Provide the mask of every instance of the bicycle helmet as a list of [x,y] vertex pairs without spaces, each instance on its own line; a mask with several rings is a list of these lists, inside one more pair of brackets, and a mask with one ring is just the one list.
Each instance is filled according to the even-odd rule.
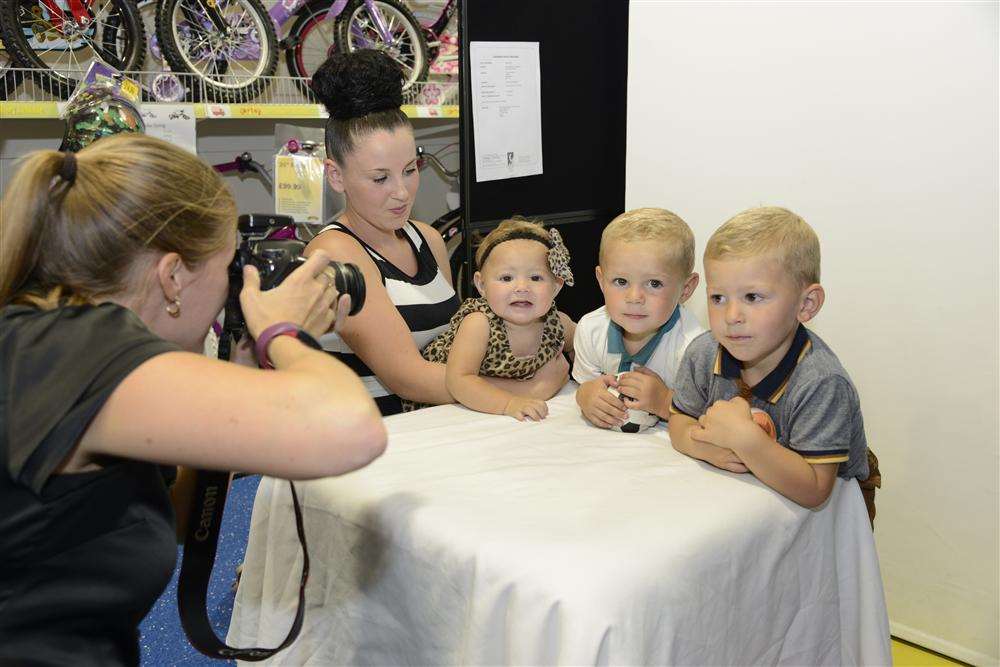
[[124,132],[145,133],[145,124],[139,111],[133,103],[109,89],[96,87],[82,91],[74,99],[64,113],[65,127],[63,140],[59,150],[76,152],[104,136],[108,136]]

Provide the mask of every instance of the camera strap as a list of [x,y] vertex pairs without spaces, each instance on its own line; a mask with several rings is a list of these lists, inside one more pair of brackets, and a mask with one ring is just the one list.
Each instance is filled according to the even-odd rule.
[[296,615],[287,636],[281,644],[274,648],[232,648],[218,638],[211,626],[207,612],[207,592],[216,552],[230,473],[199,470],[196,475],[196,488],[186,533],[184,551],[177,591],[179,614],[183,628],[192,646],[204,655],[217,659],[234,659],[248,661],[259,661],[267,659],[290,645],[297,637],[303,624],[305,605],[305,589],[309,572],[309,560],[300,505],[294,485],[289,481],[296,522],[296,528],[303,555],[303,562]]

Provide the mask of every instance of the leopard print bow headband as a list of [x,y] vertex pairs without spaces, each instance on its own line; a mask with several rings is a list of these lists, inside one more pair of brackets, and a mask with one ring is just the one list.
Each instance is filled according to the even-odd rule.
[[503,242],[520,239],[534,240],[544,244],[549,249],[547,258],[550,269],[553,275],[563,280],[566,285],[574,286],[574,278],[570,266],[570,256],[568,250],[563,241],[559,232],[554,228],[549,228],[547,238],[526,230],[519,230],[503,236],[492,243],[485,251],[479,264],[480,269],[484,265],[490,253]]

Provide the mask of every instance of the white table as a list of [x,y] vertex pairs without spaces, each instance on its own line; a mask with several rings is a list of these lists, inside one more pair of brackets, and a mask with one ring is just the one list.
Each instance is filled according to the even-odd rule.
[[[723,472],[674,452],[663,426],[635,435],[605,432],[585,424],[573,400],[571,384],[549,403],[551,415],[541,423],[520,423],[510,418],[478,414],[459,406],[443,406],[388,418],[389,450],[371,466],[346,476],[298,484],[312,562],[304,628],[297,643],[271,660],[275,664],[437,665],[442,664],[795,664],[891,664],[888,624],[877,556],[858,484],[839,480],[828,503],[818,511],[806,510],[779,496],[751,476]],[[274,646],[283,638],[294,614],[301,562],[287,483],[264,479],[255,502],[249,545],[228,638],[232,645]]]

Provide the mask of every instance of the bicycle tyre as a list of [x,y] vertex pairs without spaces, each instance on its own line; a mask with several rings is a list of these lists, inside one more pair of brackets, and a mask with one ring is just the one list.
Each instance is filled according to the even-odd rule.
[[[319,65],[332,53],[336,40],[336,21],[328,20],[326,16],[332,3],[332,0],[313,0],[300,8],[285,40],[290,45],[285,48],[285,56],[286,66],[290,76],[299,78],[296,83],[304,95],[310,99],[314,97],[308,82]],[[306,42],[311,36],[314,40],[319,37],[319,44],[329,43],[323,48],[307,47]],[[329,34],[328,41],[325,35]]]
[[[32,76],[44,90],[62,98],[68,97],[79,81],[74,76],[83,74],[95,60],[101,60],[121,71],[134,70],[142,61],[145,52],[146,40],[138,8],[134,0],[108,0],[101,8],[109,11],[107,17],[95,17],[94,22],[98,27],[93,29],[93,39],[82,37],[85,42],[98,43],[105,49],[110,45],[117,47],[121,40],[121,52],[110,57],[100,57],[90,46],[93,56],[76,59],[72,56],[71,66],[59,72],[44,58],[51,50],[39,52],[32,44],[28,34],[33,34],[32,24],[47,24],[51,30],[55,30],[51,23],[32,14],[31,8],[38,6],[37,0],[0,0],[0,33],[5,49],[15,65],[33,69]],[[59,31],[60,37],[52,37],[56,41],[66,41],[64,32]],[[60,50],[71,53],[88,47],[79,47]]]
[[[180,15],[186,10],[197,10],[197,5],[191,0],[163,0],[159,6],[156,18],[157,39],[163,56],[174,73],[189,73],[197,78],[208,99],[218,102],[248,102],[259,96],[268,83],[265,77],[273,76],[277,65],[277,39],[273,23],[260,0],[224,0],[216,4],[223,11],[234,5],[242,9],[240,16],[248,16],[253,25],[250,29],[258,36],[257,44],[264,50],[257,58],[255,68],[244,81],[228,78],[238,76],[228,73],[230,60],[214,60],[207,64],[217,68],[224,62],[223,72],[201,72],[196,65],[206,59],[191,60],[192,55],[186,44],[181,42],[182,34],[191,30],[191,24]],[[198,27],[193,29],[210,38],[219,34],[210,28]],[[200,99],[197,91],[192,91],[193,98]]]
[[400,35],[406,34],[406,43],[402,49],[386,46],[377,35],[373,35],[366,25],[371,19],[362,15],[367,13],[364,0],[351,0],[338,18],[336,43],[338,50],[345,53],[364,48],[373,48],[384,51],[403,66],[405,78],[403,88],[406,92],[416,81],[425,81],[429,65],[429,52],[424,29],[408,7],[397,0],[374,0],[373,3],[383,14],[399,21]]
[[22,79],[22,73],[11,69],[16,65],[11,60],[5,49],[0,51],[0,101],[4,101],[13,95],[15,89],[20,83]]

